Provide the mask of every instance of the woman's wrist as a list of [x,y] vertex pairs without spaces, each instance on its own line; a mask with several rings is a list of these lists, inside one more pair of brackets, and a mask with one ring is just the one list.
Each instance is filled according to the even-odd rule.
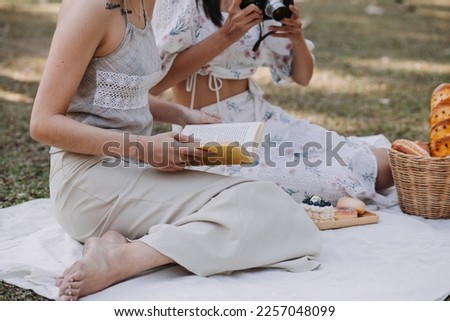
[[187,124],[186,117],[186,113],[188,109],[187,107],[177,104],[174,105],[177,107],[174,107],[174,117],[172,123],[177,125],[184,126]]
[[302,31],[300,31],[298,35],[294,38],[291,39],[292,43],[294,47],[298,47],[305,46],[306,48],[306,40]]
[[144,143],[143,136],[126,133],[124,133],[122,151],[123,156],[127,158],[139,161],[145,161],[144,157],[145,147]]
[[218,52],[218,54],[222,53],[222,52],[233,44],[237,41],[242,38],[243,35],[229,32],[225,27],[222,27],[216,31],[216,32],[210,35],[211,39],[214,44],[214,49],[215,47]]

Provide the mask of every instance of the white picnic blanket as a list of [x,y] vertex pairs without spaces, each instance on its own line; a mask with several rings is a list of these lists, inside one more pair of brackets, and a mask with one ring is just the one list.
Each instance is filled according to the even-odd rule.
[[[257,300],[265,301],[334,300],[441,300],[450,294],[450,220],[429,220],[401,213],[399,206],[376,212],[381,217],[378,224],[323,231],[323,251],[319,259],[321,265],[319,269],[304,273],[292,273],[281,270],[260,269],[238,272],[228,276],[220,275],[205,278],[193,275],[177,265],[136,277],[84,298],[83,300],[142,300],[164,301],[177,300],[202,301],[207,300],[224,301]],[[0,210],[0,279],[23,288],[31,289],[47,298],[56,299],[58,290],[54,285],[54,280],[67,267],[81,256],[82,246],[67,235],[58,225],[53,215],[50,199],[39,199]]]

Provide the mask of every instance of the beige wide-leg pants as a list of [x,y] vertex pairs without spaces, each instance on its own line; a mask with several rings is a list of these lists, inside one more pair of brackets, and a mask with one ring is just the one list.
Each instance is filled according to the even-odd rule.
[[82,242],[92,236],[100,236],[108,230],[116,230],[131,240],[139,240],[154,248],[195,274],[205,276],[258,267],[276,267],[298,272],[312,270],[318,266],[315,257],[320,253],[321,243],[319,231],[301,207],[281,189],[271,182],[253,181],[243,178],[230,177],[189,170],[173,173],[162,172],[148,166],[116,160],[114,164],[106,157],[89,156],[65,152],[59,152],[51,155],[50,189],[59,223],[73,238]]

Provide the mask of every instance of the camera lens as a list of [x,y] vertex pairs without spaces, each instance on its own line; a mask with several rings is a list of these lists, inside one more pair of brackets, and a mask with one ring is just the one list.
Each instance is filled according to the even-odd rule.
[[290,16],[291,12],[290,11],[284,4],[282,0],[271,0],[273,1],[268,1],[268,2],[265,8],[265,14],[269,17],[277,21],[280,21],[285,18]]

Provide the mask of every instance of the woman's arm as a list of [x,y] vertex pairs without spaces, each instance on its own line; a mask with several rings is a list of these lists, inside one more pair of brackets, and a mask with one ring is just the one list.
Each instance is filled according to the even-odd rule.
[[110,14],[99,1],[80,0],[78,1],[63,1],[61,7],[57,25],[46,64],[36,96],[30,120],[30,133],[33,138],[46,144],[74,152],[97,155],[101,153],[101,145],[109,139],[114,139],[109,132],[74,121],[65,116],[70,102],[76,91],[88,65],[106,35]]
[[149,102],[150,110],[153,116],[154,120],[167,123],[177,124],[181,126],[185,126],[187,124],[217,123],[220,123],[221,121],[219,117],[213,115],[209,115],[199,110],[191,109],[185,107],[181,105],[172,103],[153,96],[149,95]]
[[255,5],[251,5],[242,10],[239,8],[241,0],[233,0],[228,12],[228,18],[220,29],[202,41],[178,54],[165,77],[155,86],[149,91],[154,95],[158,95],[185,79],[221,53],[235,42],[242,38],[243,35],[254,26],[262,21],[262,11]]
[[[174,133],[167,133],[153,136],[141,137],[95,127],[75,121],[66,116],[69,104],[77,90],[81,80],[92,57],[104,52],[106,48],[114,47],[111,42],[111,30],[116,26],[123,26],[123,17],[115,11],[105,9],[104,1],[80,0],[74,1],[63,1],[55,32],[47,61],[36,96],[30,120],[30,134],[37,141],[72,152],[91,155],[110,155],[116,157],[128,157],[142,160],[164,170],[172,171],[182,169],[189,153],[188,149],[180,146],[179,141],[187,141],[188,137],[183,137]],[[123,36],[119,34],[118,46]]]
[[270,36],[275,37],[286,38],[291,39],[293,46],[293,58],[291,68],[291,76],[294,81],[300,85],[304,86],[308,85],[312,77],[314,66],[313,58],[308,48],[303,34],[299,11],[295,6],[291,5],[289,9],[292,11],[292,17],[282,20],[282,26],[270,26],[271,30],[277,31]]

